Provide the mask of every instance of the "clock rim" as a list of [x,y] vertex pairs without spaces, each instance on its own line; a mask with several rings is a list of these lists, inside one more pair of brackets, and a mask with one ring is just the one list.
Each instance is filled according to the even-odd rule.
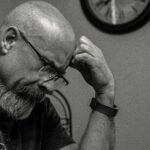
[[81,5],[83,9],[83,11],[89,21],[99,29],[103,30],[102,31],[114,34],[117,34],[128,33],[136,30],[144,25],[149,21],[150,17],[149,14],[150,16],[150,0],[147,4],[147,5],[143,11],[134,19],[126,23],[121,24],[117,25],[110,24],[103,21],[98,18],[96,14],[95,14],[90,6],[89,1],[90,0],[80,0]]

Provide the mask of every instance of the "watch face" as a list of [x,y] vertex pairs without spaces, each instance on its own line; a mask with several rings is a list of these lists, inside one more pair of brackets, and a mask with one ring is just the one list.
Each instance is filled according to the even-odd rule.
[[90,15],[90,17],[93,17],[94,21],[101,26],[101,24],[103,24],[103,28],[107,28],[111,30],[115,30],[119,30],[132,27],[145,20],[144,19],[149,16],[148,15],[150,11],[150,0],[82,0],[85,2],[83,2],[86,8],[86,9]]

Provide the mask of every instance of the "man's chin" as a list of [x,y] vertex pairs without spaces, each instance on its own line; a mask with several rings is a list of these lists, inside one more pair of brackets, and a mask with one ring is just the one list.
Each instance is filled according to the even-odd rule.
[[28,118],[32,112],[35,107],[36,104],[41,102],[44,99],[45,95],[42,91],[41,93],[41,90],[36,89],[33,87],[25,87],[23,91],[18,93],[14,93],[16,94],[18,99],[20,102],[17,104],[21,106],[18,107],[18,109],[16,109],[16,113],[14,113],[14,118],[17,120],[22,120]]
[[0,96],[1,98],[0,102],[0,106],[8,115],[10,117],[15,120],[21,120],[25,119],[30,116],[30,115],[34,108],[37,103],[40,103],[41,99],[43,99],[45,94],[42,92],[37,90],[31,86],[32,87],[27,86],[29,87],[18,86],[18,88],[16,89],[10,90],[9,91],[7,87],[0,82]]

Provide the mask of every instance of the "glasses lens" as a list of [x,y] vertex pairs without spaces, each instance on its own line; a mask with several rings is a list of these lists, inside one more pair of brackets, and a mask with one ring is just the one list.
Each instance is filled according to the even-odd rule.
[[41,72],[47,72],[49,75],[49,80],[47,82],[51,80],[53,80],[55,83],[55,87],[53,88],[57,89],[62,88],[60,87],[67,86],[69,84],[68,80],[62,75],[58,73],[57,72],[55,69],[50,66],[44,66],[38,71]]
[[52,73],[50,72],[55,73],[56,73],[56,70],[50,66],[48,65],[49,66],[44,66],[38,71],[41,72],[45,72]]
[[55,89],[59,89],[69,84],[66,84],[66,81],[62,78],[60,77],[56,80],[55,81]]

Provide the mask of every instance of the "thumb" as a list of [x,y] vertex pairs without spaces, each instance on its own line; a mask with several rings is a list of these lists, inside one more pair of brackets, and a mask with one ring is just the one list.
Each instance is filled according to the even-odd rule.
[[71,67],[74,69],[77,69],[80,73],[82,71],[84,66],[86,66],[82,63],[77,61],[74,60],[76,59],[72,59],[72,60],[69,65]]

